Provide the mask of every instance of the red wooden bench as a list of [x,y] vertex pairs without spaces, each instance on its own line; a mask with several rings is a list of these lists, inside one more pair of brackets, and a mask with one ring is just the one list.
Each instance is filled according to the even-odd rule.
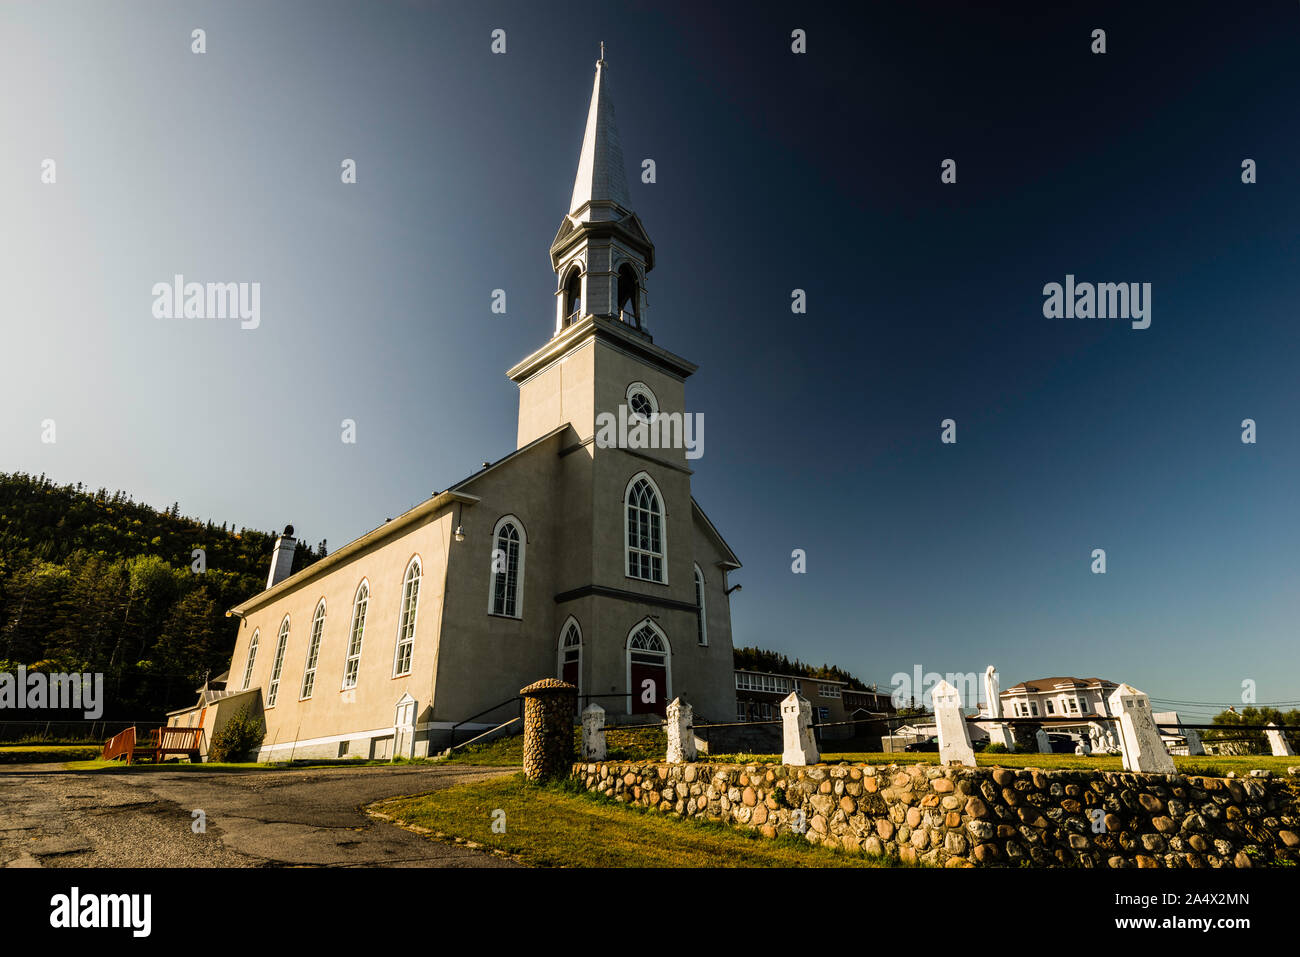
[[169,755],[186,755],[192,762],[199,763],[203,736],[203,727],[166,727],[153,729],[149,738],[138,742],[136,727],[131,727],[107,740],[102,757],[105,761],[125,757],[127,765],[139,760],[161,763]]
[[155,730],[153,738],[154,762],[161,763],[170,754],[187,755],[192,763],[199,763],[203,731],[203,727],[163,727]]

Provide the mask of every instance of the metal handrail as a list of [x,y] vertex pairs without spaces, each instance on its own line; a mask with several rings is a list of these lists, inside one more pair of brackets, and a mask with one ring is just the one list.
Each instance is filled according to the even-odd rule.
[[454,736],[459,727],[472,721],[476,718],[492,712],[508,704],[522,700],[520,696],[516,695],[477,713],[452,725],[449,732],[449,746],[454,747]]
[[519,717],[515,717],[501,724],[496,727],[483,732],[471,739],[458,745],[451,746],[448,750],[452,750],[465,747],[512,724],[521,720]]

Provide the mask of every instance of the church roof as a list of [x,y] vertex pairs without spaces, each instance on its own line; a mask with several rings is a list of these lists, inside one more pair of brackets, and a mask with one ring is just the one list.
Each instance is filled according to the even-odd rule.
[[629,211],[630,202],[623,157],[602,51],[602,59],[598,60],[585,131],[569,211],[570,215],[590,219],[590,215],[581,212],[592,203],[613,203]]

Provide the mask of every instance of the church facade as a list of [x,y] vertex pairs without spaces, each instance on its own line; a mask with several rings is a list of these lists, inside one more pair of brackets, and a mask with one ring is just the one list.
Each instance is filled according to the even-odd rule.
[[615,718],[659,715],[676,695],[693,705],[699,720],[731,721],[736,713],[728,575],[741,564],[691,494],[692,460],[683,444],[603,441],[600,423],[612,416],[651,427],[685,413],[685,381],[697,367],[655,343],[646,328],[646,276],[654,266],[654,246],[631,206],[604,59],[598,62],[572,199],[549,252],[556,275],[555,324],[550,340],[507,372],[520,391],[516,450],[296,574],[287,574],[295,545],[289,528],[277,543],[267,589],[228,612],[240,622],[224,697],[173,718],[173,724],[202,724],[210,731],[229,718],[225,702],[255,702],[267,725],[259,758],[425,755],[444,748],[452,732],[494,727],[517,712],[517,691],[542,677],[557,676],[578,686],[580,707],[595,701]]

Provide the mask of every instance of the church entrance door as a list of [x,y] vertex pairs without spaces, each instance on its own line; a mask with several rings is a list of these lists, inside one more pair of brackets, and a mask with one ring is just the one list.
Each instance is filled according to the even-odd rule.
[[658,628],[647,620],[632,631],[627,644],[630,708],[631,714],[656,714],[664,717],[669,697],[669,651],[666,640]]

